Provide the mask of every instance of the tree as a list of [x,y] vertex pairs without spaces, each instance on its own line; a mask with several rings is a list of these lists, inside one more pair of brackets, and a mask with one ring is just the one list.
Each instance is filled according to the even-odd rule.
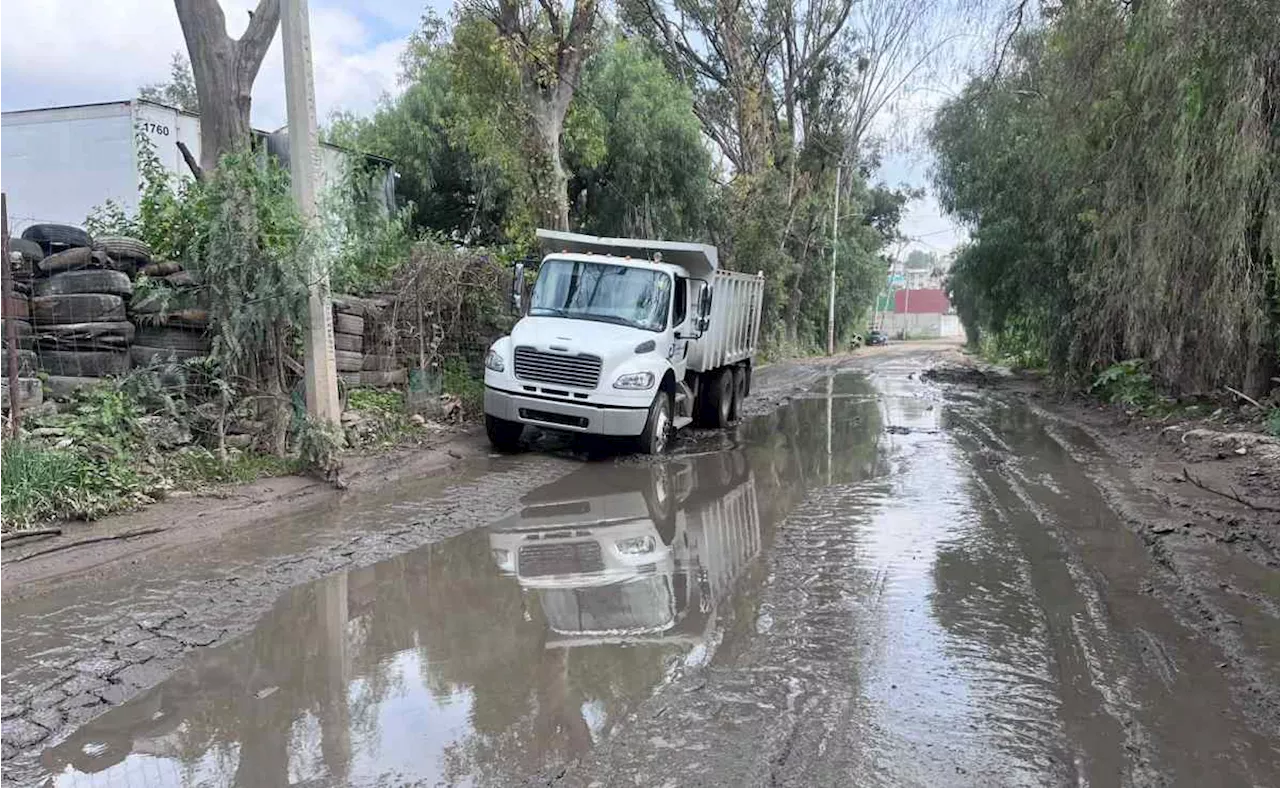
[[223,155],[248,145],[251,133],[250,116],[252,87],[280,20],[280,0],[259,0],[245,31],[239,39],[232,39],[226,32],[225,15],[217,0],[174,0],[176,9],[186,42],[201,113],[201,145],[200,168],[206,171],[214,169]]
[[619,37],[590,61],[575,105],[567,156],[572,172],[573,192],[581,196],[575,218],[589,233],[662,238],[696,239],[706,235],[712,196],[711,158],[702,138],[690,91],[675,81],[643,42]]
[[171,60],[169,81],[144,86],[139,89],[139,98],[176,108],[189,113],[200,114],[199,101],[190,63],[186,57],[179,52],[175,52]]
[[535,173],[539,222],[554,229],[569,229],[568,177],[562,154],[562,137],[566,116],[584,64],[593,47],[597,13],[597,0],[575,0],[567,18],[562,0],[539,0],[536,6],[528,0],[496,0],[491,4],[485,2],[476,6],[495,26],[518,73],[520,94],[529,119],[529,157]]

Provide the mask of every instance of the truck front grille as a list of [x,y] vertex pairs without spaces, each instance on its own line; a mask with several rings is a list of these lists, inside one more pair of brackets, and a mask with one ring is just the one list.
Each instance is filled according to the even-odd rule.
[[599,572],[604,569],[601,547],[597,541],[587,542],[554,542],[521,546],[518,553],[518,574],[524,577],[536,577],[550,575]]
[[514,356],[515,376],[520,379],[534,382],[549,383],[580,388],[593,389],[598,385],[603,361],[597,356],[582,354],[575,356],[543,352],[527,346],[516,347]]

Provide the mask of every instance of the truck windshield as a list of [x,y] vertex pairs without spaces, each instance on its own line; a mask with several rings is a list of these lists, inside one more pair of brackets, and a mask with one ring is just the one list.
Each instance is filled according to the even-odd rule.
[[650,331],[662,331],[666,326],[672,281],[666,273],[637,267],[590,262],[559,260],[550,260],[543,263],[532,295],[529,314],[533,316],[551,316],[593,320],[631,326]]

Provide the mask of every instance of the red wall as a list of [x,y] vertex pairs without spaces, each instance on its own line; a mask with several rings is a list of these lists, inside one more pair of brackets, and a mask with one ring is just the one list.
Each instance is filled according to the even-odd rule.
[[950,309],[950,304],[945,292],[940,289],[917,289],[913,290],[897,290],[894,294],[894,313],[929,314],[947,313]]

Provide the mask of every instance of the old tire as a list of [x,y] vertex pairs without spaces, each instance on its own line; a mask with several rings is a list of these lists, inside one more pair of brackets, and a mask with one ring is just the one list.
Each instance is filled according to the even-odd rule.
[[22,238],[38,244],[46,256],[71,248],[78,247],[88,248],[92,246],[92,240],[88,233],[80,228],[68,225],[54,224],[34,224],[23,230]]
[[379,387],[401,385],[407,384],[407,368],[374,371],[370,370],[364,370],[359,373],[360,385],[371,387]]
[[165,326],[143,326],[138,329],[136,342],[140,345],[156,348],[168,348],[186,351],[197,351],[207,355],[211,346],[211,337],[202,331]]
[[747,395],[746,371],[744,367],[736,366],[730,372],[732,380],[732,396],[729,414],[729,420],[736,423],[740,418],[742,404]]
[[203,357],[208,355],[208,350],[182,350],[169,347],[153,347],[142,345],[133,345],[129,350],[129,354],[135,366],[142,367],[149,367],[159,365],[180,363],[190,359]]
[[181,289],[198,287],[201,283],[200,279],[192,272],[184,270],[158,278],[157,280],[174,289]]
[[335,333],[351,334],[363,336],[364,332],[364,319],[359,316],[347,313],[340,312],[335,314],[334,319],[334,327]]
[[34,282],[33,289],[36,296],[63,295],[85,293],[94,293],[127,296],[132,295],[133,287],[127,275],[118,271],[89,269],[63,272]]
[[363,336],[350,334],[338,333],[334,334],[336,350],[340,351],[360,353],[363,355]]
[[[36,407],[43,403],[43,388],[39,379],[34,377],[20,377],[15,379],[19,408],[24,409]],[[10,405],[9,398],[9,378],[0,378],[0,408],[7,411]]]
[[640,453],[648,455],[660,455],[665,451],[669,440],[672,427],[671,414],[671,395],[665,391],[659,391],[651,405],[645,427],[641,434],[637,439],[637,449]]
[[151,263],[142,267],[138,272],[149,277],[153,277],[158,278],[168,276],[179,272],[183,270],[181,263],[170,261],[160,261]]
[[101,251],[116,259],[127,258],[139,262],[144,265],[149,264],[152,258],[152,252],[148,244],[138,239],[122,236],[102,236],[94,240],[92,248],[97,251]]
[[124,349],[133,342],[135,331],[134,325],[126,320],[116,322],[90,322],[52,325],[42,325],[35,332],[35,341],[40,347],[56,350],[76,350],[99,349],[107,350]]
[[398,357],[391,355],[366,353],[363,360],[362,371],[386,371],[398,369],[402,367]]
[[50,375],[82,377],[107,377],[126,373],[131,367],[129,351],[119,350],[64,351],[46,350],[39,354],[39,368]]
[[11,252],[19,252],[23,260],[30,264],[38,263],[46,256],[40,245],[33,241],[21,238],[12,238],[10,241],[10,248]]
[[94,377],[88,377],[49,375],[44,378],[44,388],[47,396],[52,399],[65,400],[70,399],[77,390],[102,384],[102,379]]
[[336,367],[339,372],[350,372],[359,373],[363,365],[363,354],[356,352],[349,352],[340,350],[335,352],[336,358]]
[[[38,369],[38,360],[37,355],[34,351],[23,349],[17,351],[19,371],[19,377],[34,376]],[[9,372],[8,367],[7,348],[2,358],[0,356],[0,377],[8,377]]]
[[41,296],[31,299],[31,312],[34,324],[64,324],[90,322],[121,322],[126,320],[124,301],[120,296],[101,294],[83,294]]
[[3,307],[0,311],[5,319],[27,320],[30,316],[31,312],[29,299],[26,296],[18,295],[3,298]]
[[513,422],[486,414],[485,419],[486,433],[493,450],[503,453],[514,453],[520,451],[524,425],[518,422]]
[[47,256],[35,265],[44,275],[51,275],[68,271],[73,271],[85,269],[112,269],[112,261],[105,253],[93,251],[85,247],[76,247]]

